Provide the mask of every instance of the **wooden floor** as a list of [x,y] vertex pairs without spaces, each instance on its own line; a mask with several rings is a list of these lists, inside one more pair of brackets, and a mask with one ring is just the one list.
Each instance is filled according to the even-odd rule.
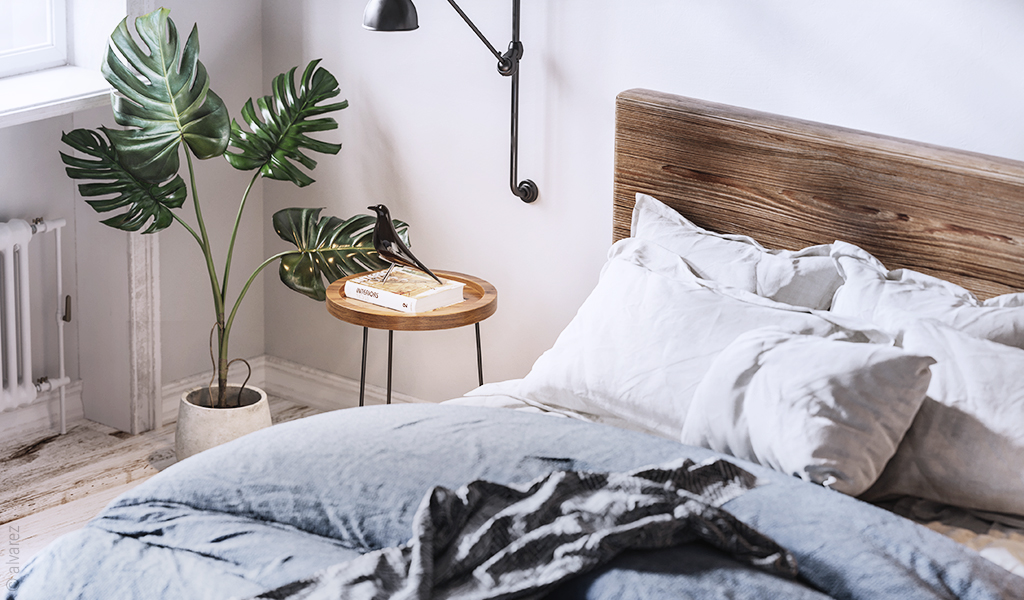
[[[0,526],[4,539],[15,534],[19,537],[20,560],[25,561],[58,536],[82,526],[114,498],[174,463],[174,423],[157,430],[133,436],[94,422],[83,420],[69,424],[67,434],[42,433],[4,442],[0,446]],[[302,406],[271,397],[271,410],[274,423],[284,422],[322,412],[318,409]]]

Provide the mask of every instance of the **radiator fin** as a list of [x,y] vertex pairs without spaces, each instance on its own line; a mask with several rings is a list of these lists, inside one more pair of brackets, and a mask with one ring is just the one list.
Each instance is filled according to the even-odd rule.
[[32,402],[36,397],[36,390],[32,377],[32,362],[29,284],[29,243],[33,234],[32,226],[24,220],[14,220],[0,224],[0,281],[2,285],[0,292],[0,362],[3,376],[0,394],[0,411],[11,410]]

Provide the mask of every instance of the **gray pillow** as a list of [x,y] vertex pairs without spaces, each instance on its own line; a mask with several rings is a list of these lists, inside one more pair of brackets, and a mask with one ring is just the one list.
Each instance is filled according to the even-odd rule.
[[914,419],[928,388],[932,358],[884,344],[855,343],[839,332],[829,338],[797,334],[774,328],[761,328],[740,336],[719,354],[694,393],[682,431],[681,442],[701,446],[758,463],[850,495],[861,494],[877,479]]

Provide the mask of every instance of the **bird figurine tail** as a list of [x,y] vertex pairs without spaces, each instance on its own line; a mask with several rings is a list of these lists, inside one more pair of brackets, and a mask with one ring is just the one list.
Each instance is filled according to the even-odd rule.
[[442,285],[441,280],[415,256],[403,242],[395,228],[388,208],[383,204],[367,207],[376,213],[377,217],[373,233],[373,245],[380,257],[392,265],[383,279],[386,280],[394,266],[400,265],[419,270],[427,274]]

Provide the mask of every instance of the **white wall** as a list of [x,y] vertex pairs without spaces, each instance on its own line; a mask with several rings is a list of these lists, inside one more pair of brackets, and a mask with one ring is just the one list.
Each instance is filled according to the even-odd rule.
[[[71,187],[75,237],[74,255],[72,275],[79,283],[78,295],[73,295],[72,325],[79,330],[79,344],[66,346],[77,354],[82,381],[82,404],[86,418],[126,431],[131,429],[130,399],[129,292],[127,279],[129,234],[103,225],[100,220],[107,217],[98,215],[77,192],[78,183],[65,176],[62,164],[55,152],[40,164],[57,170],[54,176]],[[80,128],[94,129],[101,125],[111,127],[115,125],[109,109],[98,108],[73,114],[65,126],[67,131]],[[60,150],[67,152],[68,148],[60,143]]]
[[[475,274],[491,281],[499,289],[499,311],[482,325],[487,380],[521,377],[552,342],[593,286],[609,242],[615,93],[634,87],[643,87],[1024,160],[1024,82],[1019,68],[1024,52],[1024,5],[1012,0],[937,0],[816,2],[809,0],[523,0],[520,175],[537,181],[542,195],[534,205],[524,205],[507,191],[509,82],[495,73],[494,60],[445,1],[418,0],[421,29],[408,33],[374,33],[360,29],[364,0],[263,0],[264,64],[268,75],[318,56],[338,76],[351,107],[340,115],[342,154],[322,160],[316,185],[298,195],[289,186],[266,185],[265,214],[289,205],[322,206],[344,218],[375,202],[386,202],[395,216],[411,223],[415,251],[428,265]],[[319,306],[288,291],[269,278],[266,284],[266,348],[269,353],[357,379],[360,330],[334,320]],[[475,385],[472,328],[445,332],[396,334],[396,390],[436,401],[461,394]],[[461,5],[500,49],[509,39],[510,2],[464,0]],[[370,383],[383,384],[385,335],[371,335]],[[283,248],[266,226],[267,252]]]

